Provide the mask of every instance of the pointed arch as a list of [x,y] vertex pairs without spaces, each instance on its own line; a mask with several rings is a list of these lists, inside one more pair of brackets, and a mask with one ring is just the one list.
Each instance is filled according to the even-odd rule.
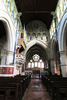
[[[31,48],[32,46],[34,46],[35,44],[37,44],[44,48],[44,50],[46,50],[46,52],[48,52],[49,51],[49,48],[47,48],[47,45],[44,43],[38,40],[33,40],[31,41],[27,44],[27,47],[25,51],[25,55],[29,49]],[[48,53],[47,53],[48,54]]]

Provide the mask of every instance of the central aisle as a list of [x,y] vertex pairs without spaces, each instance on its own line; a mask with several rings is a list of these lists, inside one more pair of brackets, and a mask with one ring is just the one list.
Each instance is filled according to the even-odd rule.
[[27,90],[25,94],[23,99],[21,100],[50,100],[50,98],[47,92],[40,79],[31,79],[31,81]]

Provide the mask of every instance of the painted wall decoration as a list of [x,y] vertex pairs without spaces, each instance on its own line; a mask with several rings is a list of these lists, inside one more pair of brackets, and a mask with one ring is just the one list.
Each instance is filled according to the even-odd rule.
[[29,23],[28,24],[26,27],[27,34],[28,33],[48,33],[48,30],[46,26],[42,21],[38,20],[35,20]]

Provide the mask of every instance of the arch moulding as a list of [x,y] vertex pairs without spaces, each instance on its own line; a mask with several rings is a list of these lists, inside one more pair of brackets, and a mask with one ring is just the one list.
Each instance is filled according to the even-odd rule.
[[25,56],[27,52],[33,45],[37,44],[44,48],[45,52],[46,50],[47,56],[48,54],[49,49],[47,48],[46,44],[45,44],[38,40],[34,40],[30,41],[27,45],[27,47],[25,51]]
[[15,35],[15,30],[13,26],[13,24],[10,17],[7,12],[4,11],[0,11],[0,21],[2,21],[6,29],[6,33],[8,42],[8,46],[7,51],[11,51],[14,52],[14,47]]
[[64,41],[65,31],[67,27],[67,12],[66,12],[63,17],[60,24],[61,27],[59,27],[58,36],[58,41],[59,47],[59,51],[64,51],[65,47],[64,49]]

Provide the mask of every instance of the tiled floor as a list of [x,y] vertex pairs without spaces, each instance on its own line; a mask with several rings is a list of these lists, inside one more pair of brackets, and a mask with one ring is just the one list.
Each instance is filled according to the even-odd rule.
[[23,99],[21,100],[50,100],[50,98],[47,92],[42,83],[40,79],[31,79],[31,81],[27,90],[25,94]]

